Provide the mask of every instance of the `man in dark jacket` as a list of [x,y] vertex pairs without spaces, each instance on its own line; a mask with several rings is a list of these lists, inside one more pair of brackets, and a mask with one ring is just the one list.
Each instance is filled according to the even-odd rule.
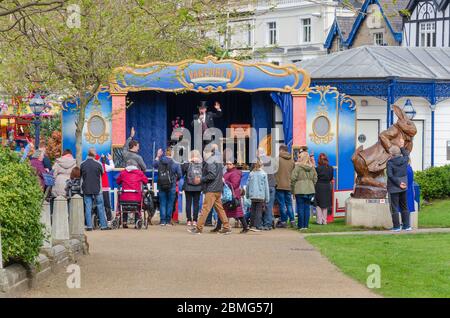
[[277,169],[275,176],[276,184],[276,199],[279,204],[280,212],[280,221],[276,226],[282,228],[287,228],[287,221],[289,217],[292,226],[295,227],[295,217],[293,211],[291,188],[290,184],[291,176],[292,172],[294,168],[294,162],[291,155],[288,151],[288,147],[282,143],[279,148],[279,153]]
[[220,103],[216,101],[214,106],[216,110],[216,112],[207,112],[207,102],[205,101],[201,101],[199,106],[198,107],[199,113],[194,115],[193,121],[192,122],[192,126],[199,125],[201,125],[202,129],[202,133],[204,133],[206,129],[215,127],[214,120],[214,118],[218,118],[222,117],[222,112]]
[[196,227],[188,230],[193,234],[201,234],[206,220],[212,209],[214,207],[223,225],[223,229],[218,232],[224,234],[230,234],[231,231],[227,216],[222,205],[221,199],[223,188],[223,169],[222,158],[218,152],[217,147],[212,147],[210,151],[205,156],[205,161],[203,166],[201,182],[204,195],[204,199],[200,217]]
[[134,162],[134,165],[138,167],[141,171],[146,172],[146,165],[143,159],[138,153],[140,147],[139,143],[135,140],[133,140],[133,139],[135,135],[135,130],[133,126],[131,129],[130,136],[126,141],[126,142],[123,148],[123,158],[125,163],[129,161],[130,160]]
[[407,205],[407,168],[409,160],[409,153],[404,147],[400,148],[397,146],[392,146],[390,149],[391,158],[387,163],[387,188],[389,195],[390,203],[390,207],[392,215],[393,227],[393,231],[401,231],[398,209],[400,208],[401,217],[402,219],[403,229],[409,231],[411,230],[409,217],[409,213]]
[[86,160],[82,162],[80,167],[81,173],[82,187],[81,185],[85,206],[85,215],[88,232],[92,230],[92,213],[93,203],[95,202],[97,209],[98,216],[100,221],[101,230],[108,230],[112,229],[108,225],[106,219],[106,214],[105,212],[103,198],[101,182],[103,171],[103,167],[99,162],[95,160],[96,154],[97,154],[95,148],[90,148],[88,152],[88,156]]
[[[176,184],[182,175],[181,166],[172,159],[172,152],[170,148],[167,148],[165,157],[163,154],[163,150],[159,148],[154,163],[154,168],[158,169],[158,193],[160,205],[160,226],[171,226],[172,214],[173,213],[176,196]],[[164,182],[168,182],[167,184],[163,184],[163,179],[161,175],[163,170],[161,169],[167,170],[168,173],[164,179]]]

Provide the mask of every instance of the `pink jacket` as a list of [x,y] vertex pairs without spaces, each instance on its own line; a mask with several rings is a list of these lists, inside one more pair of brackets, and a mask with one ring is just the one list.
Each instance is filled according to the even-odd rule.
[[122,193],[119,198],[120,201],[134,201],[141,202],[142,198],[142,186],[148,183],[148,179],[143,172],[135,167],[128,167],[120,173],[117,179],[117,184],[122,185],[122,190],[135,190],[139,192],[135,193]]
[[[240,186],[242,176],[242,172],[236,168],[233,168],[225,173],[224,176],[225,182],[232,187],[234,192],[234,195],[239,201],[241,197],[241,193]],[[227,217],[234,218],[242,217],[244,216],[242,208],[242,206],[238,206],[235,210],[229,210],[225,209],[225,210]]]

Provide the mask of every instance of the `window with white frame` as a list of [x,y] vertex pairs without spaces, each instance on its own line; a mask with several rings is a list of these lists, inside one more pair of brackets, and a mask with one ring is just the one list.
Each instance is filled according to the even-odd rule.
[[374,33],[374,45],[376,45],[380,46],[384,45],[384,36],[383,32],[376,32],[378,33]]
[[306,19],[301,19],[302,31],[302,43],[307,43],[311,42],[311,19],[309,18],[304,18]]
[[252,46],[252,25],[249,23],[247,26],[247,46],[250,47]]
[[271,45],[276,45],[277,43],[277,27],[276,22],[269,22],[268,25],[268,44]]
[[425,23],[420,23],[420,46],[423,47],[434,47],[436,46],[435,27],[435,23],[433,22],[423,22]]

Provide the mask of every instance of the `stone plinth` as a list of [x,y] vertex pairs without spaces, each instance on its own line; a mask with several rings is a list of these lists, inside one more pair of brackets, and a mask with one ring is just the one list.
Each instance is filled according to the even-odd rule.
[[42,207],[41,216],[40,222],[46,227],[44,229],[45,237],[42,248],[47,249],[51,248],[52,246],[52,229],[51,220],[50,203],[46,201],[45,201]]
[[58,196],[54,201],[54,206],[52,220],[52,238],[55,243],[59,242],[69,240],[70,236],[69,235],[69,229],[68,210],[67,201],[63,196]]
[[[393,227],[392,218],[389,206],[389,201],[386,199],[362,199],[350,198],[346,200],[346,225],[359,226],[370,228],[382,228],[389,229]],[[410,214],[410,224],[412,228],[418,228],[418,214],[416,212]]]
[[85,221],[83,200],[82,196],[76,195],[71,198],[70,203],[70,216],[69,221],[70,237],[77,239],[82,240],[84,233]]

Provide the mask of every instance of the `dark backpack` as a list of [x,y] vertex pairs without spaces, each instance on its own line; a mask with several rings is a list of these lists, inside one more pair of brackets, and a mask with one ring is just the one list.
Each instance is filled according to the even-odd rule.
[[202,164],[200,163],[190,163],[188,168],[187,175],[187,183],[190,185],[200,185],[195,183],[195,178],[198,177],[201,179],[202,175]]
[[163,191],[167,191],[171,189],[172,187],[172,178],[170,165],[167,163],[161,163],[159,164],[158,173],[158,178],[157,185],[158,183],[158,188]]

